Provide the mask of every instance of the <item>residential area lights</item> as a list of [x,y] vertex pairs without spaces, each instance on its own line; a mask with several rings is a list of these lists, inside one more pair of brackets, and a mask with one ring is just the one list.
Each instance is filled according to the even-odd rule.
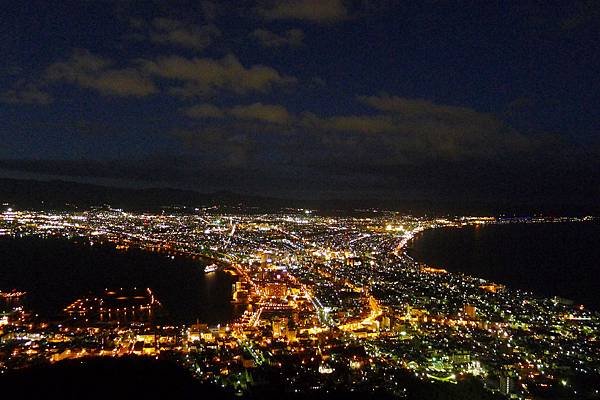
[[474,378],[489,390],[524,399],[558,386],[564,391],[598,390],[577,386],[577,376],[600,376],[600,315],[560,298],[546,298],[474,277],[417,262],[405,252],[408,243],[421,231],[444,226],[579,221],[587,218],[505,218],[460,216],[441,218],[419,217],[392,212],[362,213],[356,216],[333,217],[301,209],[289,209],[263,214],[243,209],[197,209],[192,212],[132,213],[105,208],[73,212],[47,212],[6,209],[0,216],[0,234],[11,237],[78,238],[91,245],[110,244],[121,251],[137,248],[171,257],[184,257],[197,260],[199,273],[209,264],[236,277],[231,299],[246,310],[236,319],[213,327],[199,321],[183,325],[157,325],[153,316],[162,305],[149,288],[112,290],[65,305],[65,318],[61,322],[37,320],[19,301],[26,293],[19,291],[0,293],[3,301],[10,303],[0,317],[0,371],[70,358],[132,355],[174,358],[201,379],[243,393],[262,379],[277,379],[293,392],[343,389],[376,390],[402,396],[406,391],[397,383],[408,373],[424,381],[454,383]]

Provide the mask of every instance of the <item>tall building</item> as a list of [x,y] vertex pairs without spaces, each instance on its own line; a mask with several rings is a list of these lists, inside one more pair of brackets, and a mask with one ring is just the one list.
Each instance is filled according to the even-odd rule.
[[477,311],[475,306],[469,304],[465,304],[463,308],[463,314],[472,319],[476,318],[476,311]]
[[514,380],[511,373],[509,371],[503,370],[499,375],[499,389],[501,393],[507,396],[510,395],[513,389],[514,384]]
[[287,294],[287,287],[285,284],[281,283],[269,283],[265,285],[265,289],[267,296],[281,298],[286,296]]
[[276,338],[282,336],[287,326],[287,319],[285,318],[276,318],[272,320],[273,337]]

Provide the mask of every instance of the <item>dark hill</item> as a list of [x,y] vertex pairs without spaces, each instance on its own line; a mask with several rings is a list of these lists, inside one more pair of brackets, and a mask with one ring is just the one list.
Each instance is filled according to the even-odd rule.
[[511,215],[530,215],[540,213],[547,215],[577,215],[598,214],[600,210],[598,204],[564,204],[550,200],[544,204],[524,203],[509,203],[501,201],[457,201],[445,198],[425,199],[400,199],[392,197],[380,197],[358,199],[322,198],[289,199],[243,194],[227,191],[204,193],[198,191],[169,188],[135,188],[113,187],[59,180],[31,180],[0,178],[0,204],[5,203],[23,209],[69,209],[108,205],[132,211],[155,211],[169,207],[178,207],[183,211],[188,207],[204,207],[208,206],[235,207],[240,206],[257,208],[261,211],[268,211],[287,207],[316,209],[329,213],[346,212],[373,208],[399,211],[416,214],[443,215],[453,214],[490,215],[506,214]]

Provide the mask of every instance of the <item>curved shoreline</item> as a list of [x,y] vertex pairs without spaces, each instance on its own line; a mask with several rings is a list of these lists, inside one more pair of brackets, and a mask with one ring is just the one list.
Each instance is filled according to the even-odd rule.
[[[17,259],[19,252],[26,247],[26,241],[16,247],[14,254],[7,251],[5,267],[10,267],[13,272],[8,275],[41,276],[45,283],[40,286],[43,290],[28,290],[27,304],[34,307],[33,311],[52,318],[62,315],[61,310],[76,299],[87,294],[96,294],[107,288],[146,286],[154,289],[161,288],[157,298],[165,305],[169,315],[164,317],[171,323],[193,322],[199,318],[208,319],[209,323],[224,323],[236,317],[230,294],[223,302],[215,299],[214,293],[225,290],[230,293],[231,283],[236,278],[222,272],[223,276],[207,278],[202,270],[207,258],[196,259],[181,254],[173,260],[171,255],[138,247],[132,247],[126,251],[111,242],[95,243],[92,247],[87,240],[76,240],[65,238],[52,239],[29,236],[24,238],[6,238],[5,240],[27,241],[37,252],[28,259],[32,263],[28,270],[20,272],[12,267],[20,263]],[[53,290],[61,287],[60,280],[72,275],[78,278],[89,275],[95,277],[79,283],[75,283],[51,296],[50,306],[38,308],[41,301],[48,303],[48,296],[44,294],[44,290]],[[69,249],[66,265],[60,267],[59,258]],[[60,271],[54,278],[44,263],[49,263],[50,269],[54,270],[53,265]],[[141,261],[132,264],[131,260],[137,258],[136,253],[141,256]],[[213,318],[217,308],[224,311],[216,313],[223,317]],[[190,299],[186,300],[181,293],[187,293]],[[18,280],[8,284],[13,286],[18,284]],[[7,241],[4,246],[10,246]],[[205,293],[199,296],[198,292]]]
[[[448,244],[444,244],[441,251],[436,251],[434,256],[423,256],[428,250],[421,245],[421,250],[416,249],[416,243],[423,238],[424,232],[436,232],[436,238],[428,238],[429,241],[450,240],[451,242],[460,240],[460,236],[446,237],[456,235],[460,228],[469,228],[469,233],[461,238],[472,245],[474,238],[470,236],[478,226],[473,225],[457,226],[429,227],[414,235],[402,250],[404,254],[416,262],[437,268],[443,268],[454,274],[461,274],[479,278],[504,285],[509,288],[529,292],[541,297],[570,299],[593,309],[600,309],[600,302],[594,300],[592,285],[594,280],[590,277],[586,278],[588,269],[595,264],[588,251],[574,248],[567,248],[563,251],[557,250],[570,244],[581,244],[577,237],[581,235],[580,222],[567,222],[554,223],[517,223],[503,224],[493,223],[484,225],[479,229],[503,229],[508,225],[518,230],[515,236],[529,236],[540,232],[526,232],[532,226],[550,226],[561,225],[559,232],[551,231],[547,234],[543,233],[531,240],[532,248],[523,247],[517,238],[505,231],[491,241],[489,237],[481,239],[483,244],[493,250],[490,260],[478,260],[478,255],[463,249],[458,251],[460,262],[465,268],[457,268],[457,255],[449,256]],[[584,221],[585,226],[594,231],[599,227],[597,223]],[[559,245],[552,245],[556,242],[554,238],[544,237],[560,235],[563,239]],[[504,248],[512,242],[517,244],[516,248]],[[432,257],[439,259],[445,260],[440,262],[432,262]],[[572,258],[576,256],[584,260],[579,262]],[[559,257],[553,256],[552,251],[559,252]],[[509,241],[501,246],[498,241]],[[565,260],[572,262],[565,264]],[[529,268],[530,264],[536,267]],[[445,233],[441,228],[446,228]],[[590,257],[589,261],[584,257]]]

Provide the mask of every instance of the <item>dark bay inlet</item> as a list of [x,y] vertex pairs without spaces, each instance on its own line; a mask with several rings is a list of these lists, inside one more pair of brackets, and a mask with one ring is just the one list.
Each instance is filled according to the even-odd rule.
[[460,228],[443,228],[425,231],[416,236],[410,245],[409,254],[418,260],[431,265],[442,267],[452,272],[459,272],[487,279],[516,288],[531,291],[546,296],[561,296],[600,311],[600,225],[595,222],[574,223],[505,224],[501,225],[471,226]]
[[133,287],[150,287],[163,306],[166,321],[191,323],[197,320],[211,324],[224,323],[230,320],[237,314],[231,302],[232,288],[235,278],[221,271],[205,274],[203,263],[179,257],[173,259],[167,256],[135,249],[124,251],[116,250],[114,246],[82,243],[64,239],[45,239],[32,237],[18,238],[2,237],[0,241],[0,290],[23,290],[28,292],[25,300],[27,307],[45,317],[51,317],[60,314],[63,308],[76,299],[87,294],[98,294],[106,288]]

